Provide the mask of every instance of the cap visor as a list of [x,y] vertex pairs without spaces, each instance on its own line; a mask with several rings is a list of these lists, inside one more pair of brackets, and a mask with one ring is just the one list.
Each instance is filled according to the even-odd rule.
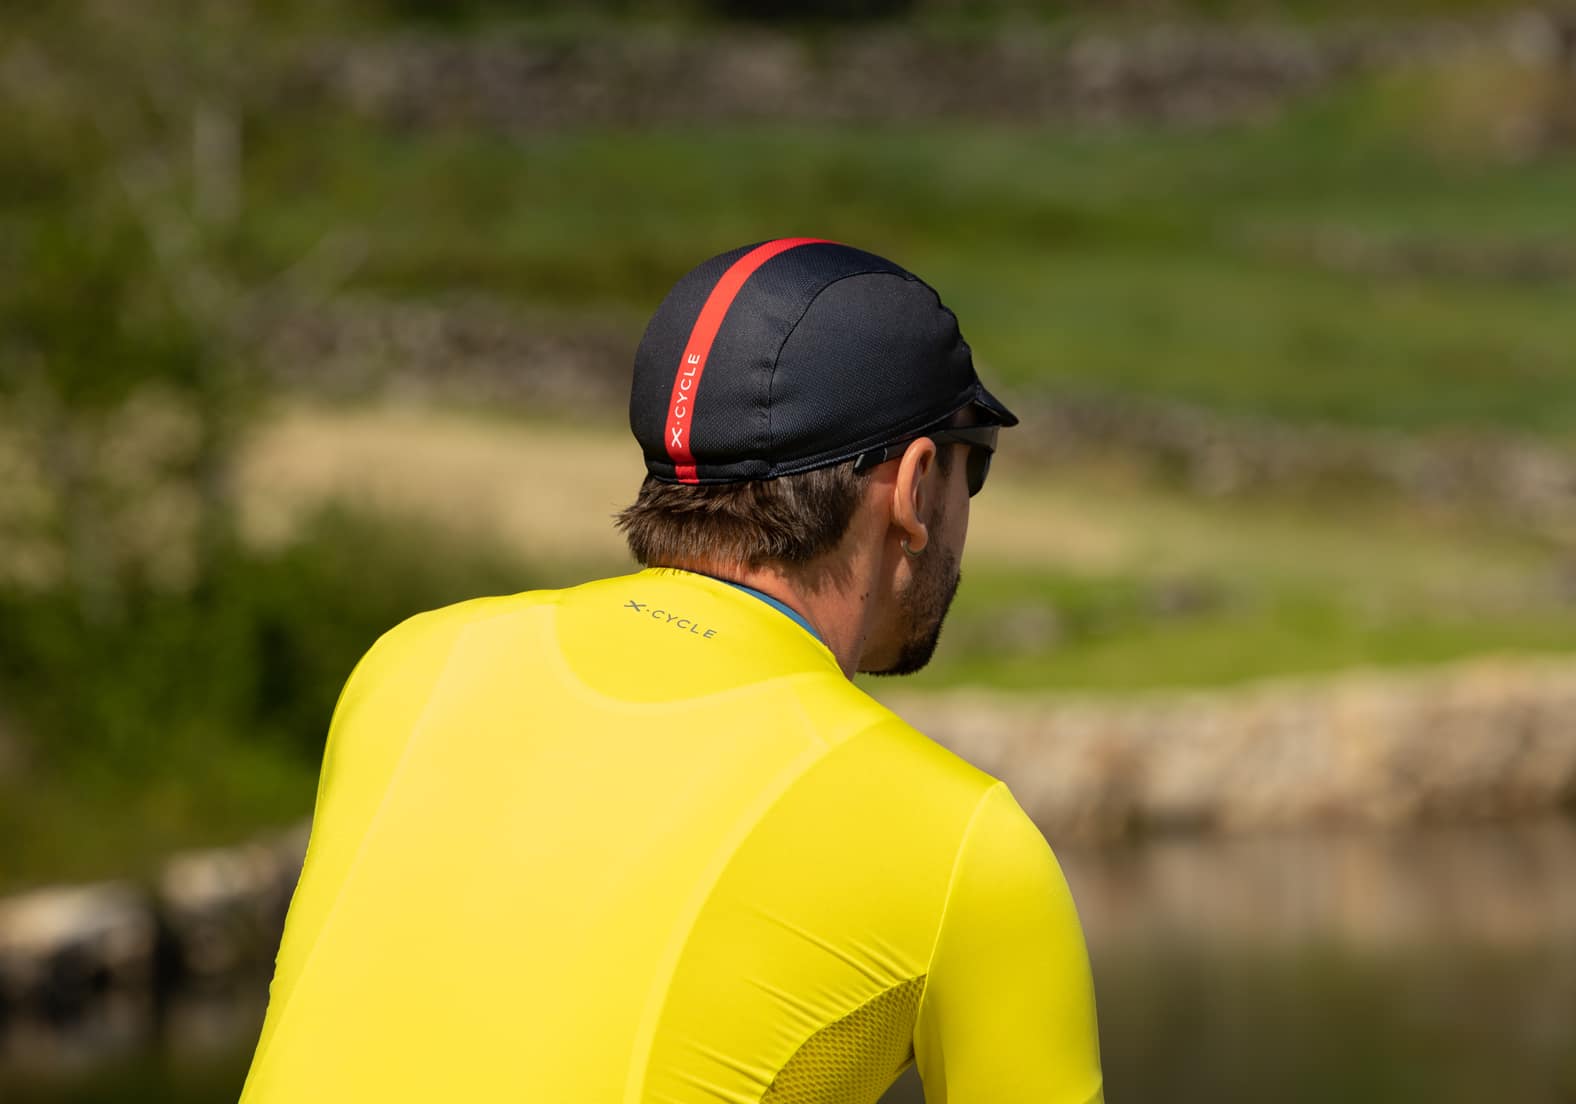
[[1019,422],[1019,418],[981,384],[977,389],[972,403],[986,413],[983,424],[993,424],[1005,427],[1016,426]]

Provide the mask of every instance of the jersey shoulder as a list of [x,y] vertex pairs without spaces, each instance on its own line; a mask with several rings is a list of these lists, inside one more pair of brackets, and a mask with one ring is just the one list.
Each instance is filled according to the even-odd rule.
[[950,793],[955,800],[973,804],[1002,782],[912,726],[907,720],[848,680],[838,677],[805,681],[797,687],[798,698],[830,743],[855,740],[860,746],[860,754],[894,784],[900,777],[906,785],[923,785],[930,794]]
[[513,594],[476,597],[413,614],[386,630],[374,643],[368,654],[378,651],[401,652],[442,641],[451,641],[468,625],[499,615],[515,612],[550,601],[557,592],[550,590],[529,590]]
[[1004,785],[993,787],[975,809],[959,852],[916,1019],[913,1047],[929,1099],[1098,1104],[1102,1083],[1093,984],[1083,932],[1069,887],[1047,842]]

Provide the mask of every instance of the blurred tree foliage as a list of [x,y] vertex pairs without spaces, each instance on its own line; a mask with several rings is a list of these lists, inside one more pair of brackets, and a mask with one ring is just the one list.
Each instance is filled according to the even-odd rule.
[[[189,583],[198,593],[210,586],[233,527],[228,475],[246,389],[239,328],[242,296],[226,266],[225,247],[239,216],[237,185],[244,71],[236,44],[246,31],[242,8],[218,2],[194,6],[185,19],[146,20],[113,4],[85,2],[50,7],[12,24],[7,61],[0,77],[9,110],[1,116],[0,219],[8,245],[0,256],[0,389],[32,473],[44,489],[45,506],[35,532],[7,536],[54,546],[60,567],[57,583],[70,593],[85,624],[106,625],[124,616],[125,602],[156,570],[129,535],[148,526],[144,498],[188,497],[185,532],[162,531],[157,560],[166,564],[181,544]],[[137,457],[127,455],[127,437],[144,428],[151,403],[175,426]]]
[[236,189],[244,68],[236,66],[235,45],[246,29],[242,8],[204,3],[153,21],[117,5],[80,0],[13,17],[0,79],[8,108],[0,117],[0,225],[0,417],[16,476],[0,499],[6,574],[0,597],[0,678],[48,757],[82,748],[132,761],[134,736],[218,705],[228,691],[212,677],[235,649],[215,635],[217,610],[232,610],[234,512],[228,479],[247,390],[238,327],[241,294],[225,266],[225,242],[240,214]]
[[33,758],[72,774],[142,778],[222,753],[225,739],[268,736],[315,760],[336,693],[357,657],[381,631],[410,614],[478,591],[524,587],[515,570],[483,552],[434,551],[388,524],[331,515],[317,521],[292,545],[266,553],[239,542],[231,472],[246,417],[262,394],[246,357],[250,318],[276,294],[302,295],[311,260],[264,287],[243,280],[232,258],[246,218],[239,163],[250,111],[249,45],[255,28],[245,5],[219,1],[170,5],[160,19],[109,0],[75,0],[13,19],[0,63],[0,297],[0,630],[0,691],[33,737]]

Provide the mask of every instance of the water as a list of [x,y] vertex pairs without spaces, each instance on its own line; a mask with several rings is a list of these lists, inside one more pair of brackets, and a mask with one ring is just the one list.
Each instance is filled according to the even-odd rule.
[[[1388,834],[1355,833],[1154,841],[1126,848],[1059,852],[1089,935],[1098,997],[1108,1098],[1117,1101],[1391,1104],[1576,1104],[1576,821],[1557,821]],[[0,1100],[47,1104],[148,1101],[200,1104],[235,1100],[261,1019],[267,980],[256,977],[224,993],[189,994],[164,1006],[110,1010],[95,1023],[6,1033],[0,1049]],[[886,1095],[886,1104],[918,1104],[918,1082],[909,1075]]]

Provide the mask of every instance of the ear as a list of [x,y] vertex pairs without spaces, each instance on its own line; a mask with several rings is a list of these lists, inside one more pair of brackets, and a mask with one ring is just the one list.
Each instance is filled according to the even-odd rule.
[[892,524],[902,531],[902,538],[907,540],[909,549],[916,553],[924,550],[930,539],[925,519],[932,516],[933,498],[940,493],[936,472],[936,444],[928,438],[921,438],[909,443],[901,458],[893,488]]

